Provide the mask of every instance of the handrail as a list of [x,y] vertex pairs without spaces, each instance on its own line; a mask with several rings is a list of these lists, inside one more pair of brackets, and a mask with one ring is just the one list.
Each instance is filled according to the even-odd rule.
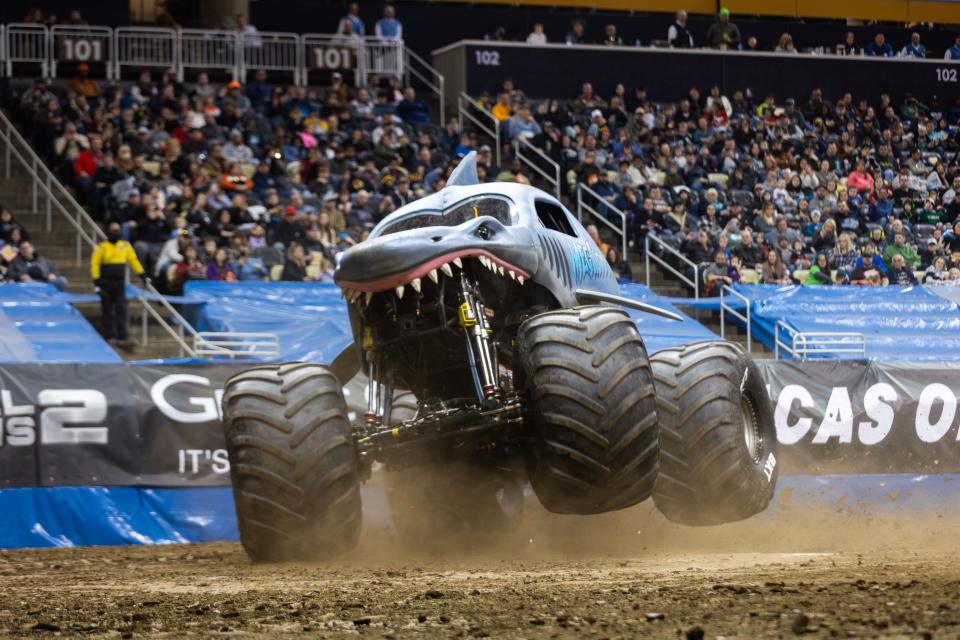
[[[648,233],[645,240],[645,264],[647,283],[649,288],[651,275],[650,260],[652,259],[687,285],[693,288],[695,299],[699,299],[700,289],[699,266],[693,262],[674,248],[652,233]],[[677,258],[692,269],[693,275],[692,280],[660,256],[651,251],[651,239],[662,250],[666,251]]]
[[193,346],[195,351],[198,355],[220,355],[232,358],[237,357],[248,357],[252,356],[270,358],[276,358],[280,357],[279,337],[274,333],[251,332],[200,332],[195,334]]
[[[495,140],[495,153],[496,163],[498,167],[501,165],[501,155],[500,132],[499,123],[494,116],[466,93],[460,92],[457,99],[459,127],[461,132],[463,131],[463,120],[465,118],[472,122],[482,131]],[[487,116],[492,123],[492,125],[483,122],[464,107],[464,103],[476,110],[477,113],[481,113]]]
[[[746,296],[736,291],[728,285],[723,284],[720,289],[720,323],[721,337],[725,339],[725,314],[728,313],[746,324],[747,346],[748,353],[752,351],[752,321],[751,302]],[[724,301],[725,294],[729,294],[737,298],[745,303],[745,315],[739,312]]]
[[[439,108],[440,116],[439,123],[441,127],[446,126],[445,85],[445,77],[425,60],[410,48],[404,46],[404,51],[407,58],[407,62],[404,68],[407,75],[407,80],[406,84],[410,86],[409,77],[412,74],[427,86],[432,91],[438,95],[439,99]],[[410,64],[411,60],[425,68],[427,74],[429,74],[435,79],[435,83],[423,73]]]
[[[626,260],[628,243],[627,232],[627,216],[625,212],[606,200],[585,184],[579,183],[577,186],[577,212],[578,218],[582,223],[583,219],[582,213],[585,211],[620,235],[622,251],[620,256],[621,260]],[[606,207],[621,217],[621,225],[619,228],[605,216],[589,205],[583,199],[583,192],[586,192],[598,201],[603,202]]]
[[[519,159],[544,178],[553,188],[555,197],[559,200],[561,196],[560,166],[542,150],[532,145],[526,138],[519,137],[514,140],[515,157]],[[549,165],[553,170],[553,175],[549,174],[530,159],[522,153],[524,147],[528,148]]]
[[[866,359],[866,339],[864,334],[856,332],[834,332],[824,331],[802,332],[795,329],[782,320],[778,320],[775,325],[775,358],[779,360],[781,348],[793,357],[802,360],[807,360],[810,355],[832,356],[846,354],[854,354]],[[779,334],[782,328],[790,337],[790,343],[784,342]]]

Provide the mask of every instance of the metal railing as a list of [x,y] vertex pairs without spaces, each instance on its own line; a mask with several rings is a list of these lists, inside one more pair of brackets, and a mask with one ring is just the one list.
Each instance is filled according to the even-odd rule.
[[[125,27],[57,25],[50,28],[36,24],[15,23],[0,26],[0,58],[4,63],[2,70],[8,78],[14,76],[14,65],[31,64],[39,66],[41,75],[46,78],[58,78],[58,67],[66,63],[73,74],[73,65],[83,63],[102,65],[107,79],[120,79],[124,69],[173,69],[179,81],[185,81],[186,70],[217,70],[239,80],[255,69],[290,72],[295,84],[306,85],[311,70],[353,72],[357,86],[366,85],[371,75],[408,78],[411,73],[439,95],[441,103],[441,122],[445,114],[443,77],[424,60],[406,48],[403,41],[372,36],[365,38],[332,34],[269,32],[243,33],[236,31],[150,27]],[[416,65],[415,69],[407,70],[412,60]]]
[[[650,261],[652,260],[677,277],[680,281],[688,286],[692,287],[695,299],[699,299],[700,291],[700,275],[699,266],[654,234],[648,233],[645,240],[645,259],[646,283],[649,288],[651,274]],[[693,274],[692,279],[685,273],[676,268],[665,258],[651,250],[651,241],[661,252],[665,252],[678,259],[680,263],[690,268]]]
[[[495,148],[495,157],[497,166],[501,166],[501,151],[500,124],[491,113],[465,93],[461,92],[458,96],[457,102],[459,126],[460,131],[464,131],[464,119],[470,121],[482,132],[494,140]],[[486,123],[481,117],[486,118]]]
[[[627,214],[598,194],[583,183],[578,183],[577,188],[577,217],[583,224],[583,212],[589,213],[595,220],[604,224],[620,236],[621,244],[621,251],[620,256],[621,260],[626,260],[628,244],[627,223]],[[608,217],[586,202],[583,197],[584,193],[588,194],[604,207],[619,216],[621,222],[619,226],[610,221]],[[648,268],[648,285],[649,283],[649,266]]]
[[[561,183],[560,178],[561,172],[559,164],[553,160],[542,150],[534,146],[525,137],[519,137],[514,140],[514,147],[515,157],[530,167],[533,171],[544,179],[551,188],[556,198],[560,201],[561,195]],[[546,169],[540,166],[538,162],[546,165]]]
[[[777,360],[781,359],[781,351],[796,359],[805,360],[811,357],[817,357],[830,358],[852,356],[866,359],[866,342],[864,334],[855,332],[801,332],[791,327],[782,320],[778,320],[775,325],[775,356]],[[785,341],[782,335],[789,339],[789,343]]]
[[409,48],[404,48],[405,62],[404,66],[405,80],[405,85],[410,86],[411,75],[419,80],[438,96],[439,104],[439,122],[442,127],[446,124],[445,85],[445,78],[424,59]]
[[279,340],[277,334],[264,333],[219,332],[200,332],[193,335],[193,349],[197,356],[223,356],[232,358],[239,357],[276,358],[280,357]]
[[[744,323],[746,329],[747,347],[748,353],[752,351],[752,321],[751,304],[749,298],[733,289],[729,285],[723,284],[720,289],[720,334],[722,338],[726,339],[726,314],[728,314]],[[733,296],[744,303],[744,313],[740,312],[724,300],[726,295]]]

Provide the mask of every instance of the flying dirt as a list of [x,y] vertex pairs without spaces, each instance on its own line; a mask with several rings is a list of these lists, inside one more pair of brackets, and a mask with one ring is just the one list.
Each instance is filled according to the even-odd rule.
[[893,510],[882,518],[871,517],[858,508],[796,509],[782,495],[777,507],[759,518],[704,530],[671,525],[647,503],[626,511],[591,517],[560,516],[531,508],[517,530],[483,552],[434,556],[407,551],[396,537],[382,531],[365,531],[358,547],[344,558],[319,564],[252,564],[239,544],[0,551],[0,637],[193,637],[550,638],[687,638],[836,637],[954,638],[960,631],[960,569],[955,562],[957,521],[932,513],[921,518]]

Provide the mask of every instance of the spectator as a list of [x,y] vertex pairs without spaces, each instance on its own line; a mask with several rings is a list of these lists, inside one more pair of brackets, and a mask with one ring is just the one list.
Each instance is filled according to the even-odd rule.
[[676,13],[674,21],[668,29],[667,40],[670,47],[675,48],[694,48],[694,38],[687,26],[688,15],[686,11],[681,10]]
[[945,257],[939,256],[934,259],[932,264],[924,271],[923,280],[923,284],[942,284],[948,279],[948,270]]
[[307,275],[306,268],[305,252],[302,245],[298,243],[293,243],[287,253],[287,257],[282,271],[281,280],[286,281],[304,282],[313,280]]
[[37,253],[29,241],[24,240],[20,242],[17,257],[10,262],[7,275],[8,279],[13,282],[43,282],[50,283],[60,291],[66,291],[68,284],[66,279],[58,274],[53,264],[43,256]]
[[716,251],[714,257],[714,261],[703,271],[704,289],[704,296],[709,297],[716,296],[720,288],[724,285],[731,285],[735,283],[734,277],[731,275],[725,251]]
[[873,41],[866,47],[866,55],[874,57],[894,57],[895,53],[891,45],[886,41],[883,33],[877,33]]
[[86,98],[96,98],[100,96],[102,92],[99,83],[88,76],[89,72],[89,65],[85,63],[80,63],[77,68],[77,72],[67,84],[67,90],[73,93],[84,96]]
[[531,32],[527,37],[526,42],[529,44],[540,46],[547,44],[547,37],[546,37],[543,24],[538,22],[534,24]]
[[926,48],[921,42],[920,34],[914,31],[911,35],[911,40],[903,48],[901,52],[901,57],[918,58],[922,59],[926,58]]
[[761,271],[763,284],[789,284],[790,280],[788,272],[780,257],[779,252],[775,250],[769,250],[766,255],[766,260],[763,262]]
[[741,240],[739,245],[733,252],[740,260],[744,267],[758,271],[762,269],[763,262],[766,260],[763,248],[754,242],[753,235],[749,229],[744,229],[741,236]]
[[185,248],[183,255],[183,260],[177,263],[174,275],[169,287],[173,293],[182,296],[186,282],[196,280],[206,280],[207,276],[207,269],[199,257],[199,253],[196,247],[191,244]]
[[403,121],[411,124],[418,125],[429,123],[429,108],[425,101],[417,98],[414,88],[407,86],[403,92],[403,99],[397,105],[397,114],[401,117]]
[[843,40],[840,44],[836,45],[835,50],[838,55],[856,55],[857,51],[855,32],[847,31]]
[[783,33],[779,39],[777,46],[775,48],[775,52],[786,53],[797,53],[793,39],[793,37],[788,33]]
[[915,269],[919,268],[920,260],[916,249],[906,243],[906,235],[903,231],[895,233],[893,243],[886,246],[883,252],[883,259],[885,263],[892,264],[892,258],[897,255],[902,256],[908,269]]
[[585,25],[583,21],[579,20],[575,20],[572,24],[570,30],[567,34],[565,40],[567,45],[574,45],[585,44],[585,39],[584,35],[585,29]]
[[235,23],[236,29],[243,39],[244,45],[250,47],[262,47],[262,40],[256,27],[248,22],[246,15],[238,13],[235,17]]
[[886,269],[878,265],[874,264],[874,256],[872,251],[865,251],[862,255],[861,264],[851,272],[850,277],[851,284],[874,286],[886,285],[890,284],[886,274]]
[[615,247],[609,247],[606,253],[606,260],[608,265],[619,280],[632,281],[632,271],[628,262],[620,257]]
[[125,241],[121,239],[121,227],[116,221],[107,226],[107,239],[96,246],[91,261],[91,276],[96,289],[100,296],[104,338],[121,346],[130,345],[128,329],[129,325],[125,286],[128,265],[147,285],[149,281],[132,247]]
[[507,127],[507,132],[510,139],[525,138],[529,139],[540,135],[543,132],[540,126],[532,116],[528,108],[523,108],[516,113],[508,122]]
[[237,255],[237,259],[233,267],[239,281],[264,281],[269,279],[269,271],[266,267],[262,259],[252,256],[250,248],[245,241],[240,243]]
[[31,237],[24,226],[17,222],[11,211],[4,207],[0,206],[0,246],[4,243],[13,243],[17,237],[20,240],[27,240]]
[[219,247],[215,252],[213,259],[208,262],[206,269],[206,279],[209,281],[222,281],[233,282],[237,280],[237,276],[229,259],[227,249],[223,247]]
[[944,59],[949,60],[960,60],[960,35],[957,35],[954,44],[947,49],[944,56]]
[[618,34],[615,24],[610,23],[604,26],[604,36],[602,42],[603,45],[608,46],[623,46],[623,40]]
[[730,12],[728,8],[722,7],[719,12],[716,21],[710,25],[706,35],[706,43],[709,48],[726,50],[731,49],[739,49],[741,41],[741,36],[739,30],[735,24],[730,21]]
[[375,23],[375,35],[378,37],[393,40],[403,40],[403,32],[402,25],[396,17],[396,10],[393,4],[385,4],[383,12],[383,17]]
[[254,160],[254,155],[252,149],[244,143],[242,131],[234,128],[230,133],[230,141],[223,145],[221,152],[225,161],[229,163],[252,163]]
[[365,26],[359,16],[359,3],[355,2],[349,2],[347,14],[340,20],[340,24],[338,28],[338,33],[346,33],[361,37],[365,36]]
[[891,262],[891,266],[887,273],[890,285],[903,286],[917,285],[917,281],[911,268],[906,263],[902,254],[894,254]]
[[818,252],[815,263],[811,266],[803,283],[807,285],[826,285],[833,284],[833,274],[828,260],[826,254]]

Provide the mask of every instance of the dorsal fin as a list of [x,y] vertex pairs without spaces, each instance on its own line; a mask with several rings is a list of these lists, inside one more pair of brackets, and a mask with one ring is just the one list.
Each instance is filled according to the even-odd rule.
[[472,151],[464,157],[453,171],[446,183],[447,186],[463,186],[479,184],[479,179],[477,171],[477,151]]

